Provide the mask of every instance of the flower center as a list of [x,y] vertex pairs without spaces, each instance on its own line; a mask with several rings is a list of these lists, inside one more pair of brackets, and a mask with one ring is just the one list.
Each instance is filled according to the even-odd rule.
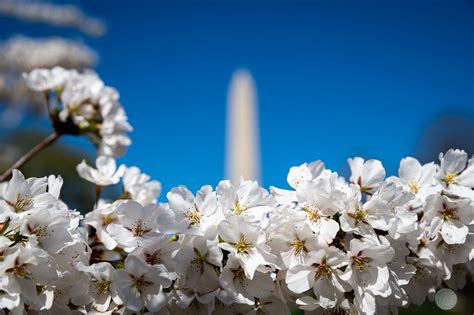
[[445,174],[445,175],[442,179],[442,181],[446,183],[446,185],[449,185],[455,183],[456,178],[459,174],[456,172],[452,173],[449,173]]
[[305,241],[301,240],[296,236],[295,236],[294,240],[290,242],[290,245],[295,254],[296,255],[300,255],[306,252],[305,243]]
[[37,237],[41,238],[47,236],[47,227],[45,226],[37,226],[32,232],[33,235],[34,233]]
[[247,241],[246,237],[244,235],[240,235],[240,237],[237,243],[234,244],[234,246],[240,254],[248,251],[251,247],[252,244],[251,243]]
[[116,219],[115,218],[113,215],[109,214],[102,216],[103,224],[104,226],[114,223]]
[[191,264],[193,264],[199,269],[203,272],[203,268],[206,263],[207,263],[208,256],[207,252],[206,254],[201,254],[199,250],[197,248],[193,248],[195,256],[193,260],[192,259]]
[[312,266],[316,269],[316,278],[326,277],[330,273],[331,269],[331,268],[327,262],[325,257],[320,264],[316,263],[315,262]]
[[108,292],[109,291],[109,287],[112,281],[104,279],[102,280],[98,280],[100,281],[95,282],[95,287],[99,295],[100,294],[104,294]]
[[199,224],[201,219],[201,215],[195,203],[188,211],[185,216],[190,221],[190,225],[192,225]]
[[132,275],[133,281],[133,287],[137,288],[140,292],[145,288],[148,286],[150,286],[152,283],[148,281],[146,281],[144,276],[143,275],[139,277],[133,277]]
[[160,257],[158,252],[153,252],[155,253],[146,253],[144,254],[146,263],[150,265],[155,265],[161,262]]
[[304,180],[303,176],[298,177],[297,179],[293,180],[294,187],[295,185],[296,187],[300,185],[303,181]]
[[455,208],[450,208],[445,205],[444,204],[442,212],[441,210],[441,213],[443,217],[444,221],[450,221],[454,219],[458,219],[457,213],[457,209]]
[[151,231],[151,229],[147,228],[147,226],[140,220],[138,221],[136,221],[135,224],[132,225],[132,229],[131,230],[134,235],[139,237],[144,236],[142,235]]
[[418,193],[419,189],[418,183],[416,182],[412,182],[408,184],[409,190],[413,193]]
[[356,182],[359,186],[360,188],[359,189],[361,193],[365,193],[370,194],[368,193],[371,188],[372,187],[367,186],[363,186],[362,183],[362,178],[363,177],[359,176],[357,182]]
[[365,222],[366,218],[368,214],[368,212],[369,211],[360,209],[360,207],[357,207],[355,212],[354,213],[350,213],[349,211],[348,215],[356,221],[356,224],[361,222]]
[[18,194],[15,202],[13,203],[6,201],[13,209],[16,213],[19,213],[24,211],[33,204],[33,202],[31,198],[26,198],[28,197],[23,198]]
[[23,265],[17,265],[13,270],[13,272],[17,277],[25,279],[32,279],[32,276],[30,271]]
[[304,209],[304,212],[306,212],[308,219],[313,222],[317,222],[321,217],[321,216],[318,210],[316,209]]
[[352,256],[353,264],[357,269],[359,272],[363,272],[366,270],[366,266],[372,261],[372,258],[358,255],[353,257]]
[[248,209],[238,201],[237,202],[234,209],[233,208],[233,212],[237,215],[240,215]]

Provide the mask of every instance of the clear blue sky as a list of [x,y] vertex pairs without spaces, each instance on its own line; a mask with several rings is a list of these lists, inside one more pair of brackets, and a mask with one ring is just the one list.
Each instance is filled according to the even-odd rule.
[[0,18],[0,34],[3,38],[15,32],[38,36],[60,34],[83,40],[99,52],[100,60],[97,70],[106,83],[117,88],[135,130],[131,135],[133,144],[123,162],[137,165],[163,183],[164,190],[182,183],[195,190],[205,183],[216,185],[224,173],[225,115],[227,90],[232,71],[243,66],[252,72],[257,86],[260,112],[263,177],[264,185],[285,186],[288,167],[321,158],[329,168],[345,172],[347,158],[355,155],[382,160],[389,173],[395,173],[400,159],[414,153],[426,128],[443,113],[454,112],[474,118],[474,0],[432,1],[233,1],[69,1],[79,5],[89,14],[104,18],[109,28],[105,38],[91,39],[71,30],[62,30]]

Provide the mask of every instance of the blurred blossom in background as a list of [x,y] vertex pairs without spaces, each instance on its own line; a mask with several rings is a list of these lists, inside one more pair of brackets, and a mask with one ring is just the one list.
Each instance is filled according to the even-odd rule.
[[[286,176],[289,166],[319,159],[324,160],[328,167],[344,174],[348,173],[346,158],[355,155],[383,160],[388,174],[396,174],[400,158],[414,156],[425,162],[437,159],[437,154],[451,147],[464,149],[471,155],[474,151],[474,0],[440,1],[366,1],[233,1],[78,1],[0,0],[0,139],[3,149],[0,153],[0,166],[7,165],[50,130],[41,95],[27,92],[20,73],[39,67],[94,68],[107,83],[117,88],[134,130],[130,150],[121,162],[140,165],[143,171],[163,182],[163,192],[182,183],[194,191],[205,183],[216,184],[224,175],[226,108],[229,85],[233,72],[242,68],[252,75],[258,100],[262,185],[286,186]],[[40,154],[44,168],[30,167],[27,177],[67,172],[50,160],[60,155],[70,166],[95,152],[86,140],[65,138],[57,146]],[[451,313],[466,311],[467,300],[459,295]],[[69,195],[79,207],[84,200],[69,186]],[[429,314],[442,311],[433,304],[424,309]],[[71,144],[82,149],[71,149]]]

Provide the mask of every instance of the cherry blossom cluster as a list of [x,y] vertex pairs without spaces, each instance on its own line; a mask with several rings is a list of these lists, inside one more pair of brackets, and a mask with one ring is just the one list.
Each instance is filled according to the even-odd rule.
[[[22,72],[28,72],[36,68],[51,68],[57,65],[65,67],[78,69],[91,68],[97,63],[97,53],[83,43],[58,37],[44,38],[32,38],[21,36],[14,36],[4,41],[0,42],[0,102],[3,108],[0,112],[0,121],[2,127],[18,127],[18,125],[26,114],[42,114],[46,112],[44,104],[44,99],[41,94],[31,90],[25,83],[22,77]],[[0,12],[1,10],[1,5],[6,2],[0,2]]]
[[[53,312],[70,311],[68,304],[71,298],[69,292],[75,286],[89,286],[87,281],[78,282],[74,279],[81,267],[76,262],[82,261],[87,262],[90,252],[86,237],[87,233],[86,229],[79,226],[81,216],[79,212],[70,210],[59,198],[60,192],[63,182],[61,177],[50,176],[43,178],[32,178],[26,179],[18,170],[14,170],[11,181],[0,184],[0,309],[0,313],[24,314],[24,311],[39,312],[43,310],[49,310]],[[85,303],[78,300],[78,304]]]
[[114,156],[122,156],[131,142],[127,134],[132,129],[125,112],[119,101],[119,93],[113,88],[105,85],[95,72],[91,71],[79,72],[75,70],[68,70],[61,67],[55,67],[51,69],[37,68],[23,75],[27,85],[34,91],[44,92],[55,131],[60,134],[86,135],[97,146],[99,155]]
[[[195,193],[180,185],[166,194],[166,202],[157,202],[162,186],[135,167],[118,166],[113,157],[99,156],[94,167],[82,162],[77,167],[78,175],[97,187],[98,197],[93,209],[83,217],[76,210],[70,210],[60,198],[61,177],[26,178],[15,169],[12,179],[0,185],[0,308],[14,313],[31,312],[110,314],[114,313],[203,314],[289,314],[289,304],[311,314],[395,314],[398,308],[432,299],[439,288],[461,289],[474,272],[474,159],[461,150],[450,150],[440,156],[440,163],[421,164],[410,156],[401,161],[398,176],[387,177],[381,162],[376,160],[349,159],[351,174],[348,180],[326,168],[320,160],[291,168],[287,179],[292,191],[271,187],[270,191],[259,186],[257,182],[243,179],[238,183],[223,180],[214,188],[206,184]],[[119,185],[120,191],[114,199],[99,198],[103,186]]]

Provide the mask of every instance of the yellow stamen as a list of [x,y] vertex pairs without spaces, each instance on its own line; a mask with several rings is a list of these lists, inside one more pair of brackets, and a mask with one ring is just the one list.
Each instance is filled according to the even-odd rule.
[[295,236],[294,240],[290,242],[290,246],[291,246],[295,254],[298,255],[302,253],[306,252],[305,243],[305,241],[301,240],[296,236]]
[[16,276],[20,278],[27,279],[31,279],[32,277],[31,272],[27,270],[25,266],[21,265],[17,266],[16,266],[13,271]]
[[104,280],[100,280],[96,282],[95,283],[95,287],[98,293],[100,294],[104,294],[108,292],[109,291],[109,287],[112,281],[103,279]]
[[326,258],[324,258],[320,264],[315,263],[312,266],[317,269],[316,272],[316,278],[319,278],[327,276],[330,272],[331,271],[331,267],[329,265],[326,260]]
[[152,284],[151,282],[145,280],[144,276],[137,277],[133,277],[132,275],[133,281],[133,286],[138,289],[138,291],[142,292],[143,289],[148,286]]
[[243,253],[248,251],[251,247],[252,244],[245,239],[247,238],[243,235],[241,235],[237,243],[234,244],[235,249],[236,248],[239,253]]
[[195,203],[188,211],[185,216],[190,221],[190,225],[192,225],[199,224],[201,219],[201,215]]
[[373,258],[361,256],[354,256],[356,257],[352,257],[353,263],[353,264],[357,269],[358,271],[362,272],[366,270],[366,265],[373,260],[371,259]]
[[315,209],[305,209],[302,211],[306,212],[308,219],[313,222],[317,222],[320,218],[321,216],[319,212],[319,210]]
[[368,212],[367,210],[363,210],[358,207],[357,207],[355,212],[353,213],[348,212],[348,215],[356,221],[356,225],[357,224],[361,222],[365,222]]
[[18,194],[15,202],[13,203],[6,201],[9,206],[13,208],[13,210],[17,213],[19,213],[24,211],[33,204],[32,199],[28,198],[23,198]]
[[151,229],[147,228],[146,224],[145,224],[140,220],[138,221],[136,221],[134,225],[133,223],[131,230],[134,236],[138,236],[139,237],[144,236],[142,235],[151,231]]
[[441,211],[444,221],[449,221],[453,219],[458,219],[457,210],[456,208],[449,208],[445,205],[443,205],[443,210]]
[[233,212],[237,215],[240,215],[248,209],[238,201],[237,202],[234,209],[233,208]]
[[417,192],[418,194],[419,188],[418,183],[416,182],[412,182],[408,184],[408,186],[411,192],[416,194]]
[[32,232],[33,235],[34,233],[37,237],[41,238],[44,237],[48,235],[47,231],[47,227],[45,226],[37,226]]
[[456,172],[452,173],[449,173],[445,174],[445,175],[442,179],[442,181],[446,183],[446,185],[449,185],[455,183],[456,179],[456,178],[459,174]]
[[105,215],[103,215],[102,219],[103,221],[103,225],[105,226],[113,223],[117,220],[116,219],[113,215],[109,214]]

